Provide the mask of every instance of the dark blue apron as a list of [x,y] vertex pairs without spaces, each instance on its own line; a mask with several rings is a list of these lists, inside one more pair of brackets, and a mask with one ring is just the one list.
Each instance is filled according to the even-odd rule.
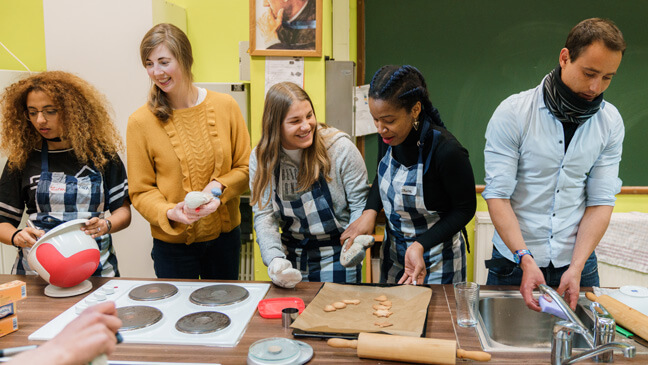
[[[46,232],[62,223],[76,219],[89,219],[95,217],[104,218],[105,188],[101,173],[92,170],[87,176],[78,177],[84,169],[90,169],[87,165],[75,176],[67,175],[61,172],[53,173],[49,171],[48,145],[44,140],[41,152],[41,173],[36,190],[36,202],[37,212],[30,215],[29,219],[40,229]],[[119,275],[117,267],[117,259],[115,255],[110,233],[94,238],[100,250],[100,263],[93,276],[115,277]],[[23,248],[19,253],[12,273],[19,274],[37,274],[29,266],[27,260],[29,248]]]
[[[440,136],[440,131],[433,130],[433,139],[432,146],[424,164],[423,161],[423,139],[429,127],[429,123],[424,123],[419,144],[419,152],[417,164],[410,167],[403,166],[392,157],[391,145],[378,166],[378,181],[381,198],[388,223],[386,233],[386,238],[381,253],[381,282],[395,283],[401,278],[404,272],[405,253],[408,247],[415,241],[417,237],[429,230],[440,219],[438,211],[427,211],[424,198],[423,176],[429,168],[431,158]],[[423,282],[427,284],[452,283],[465,280],[466,264],[464,252],[465,245],[461,232],[457,232],[452,239],[435,246],[425,252],[423,256],[427,272]]]
[[340,237],[344,229],[335,218],[334,214],[332,198],[325,179],[321,176],[310,191],[301,194],[298,199],[287,201],[282,200],[278,195],[280,170],[278,167],[275,171],[275,184],[274,209],[279,212],[282,223],[282,243],[285,247],[287,252],[287,259],[292,263],[293,267],[301,271],[303,281],[346,283],[347,282],[356,283],[361,281],[361,264],[354,268],[346,268],[340,264],[340,256],[341,250]]

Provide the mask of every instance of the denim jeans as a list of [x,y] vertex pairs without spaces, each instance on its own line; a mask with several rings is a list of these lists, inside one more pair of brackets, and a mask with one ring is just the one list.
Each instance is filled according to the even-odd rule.
[[[514,285],[518,286],[521,284],[523,271],[518,265],[504,258],[494,246],[493,248],[492,259],[496,259],[498,263],[493,263],[489,264],[489,271],[486,285]],[[586,262],[582,272],[580,286],[585,287],[599,286],[599,280],[597,260],[595,253],[593,252]],[[540,268],[544,276],[547,285],[553,287],[558,287],[563,273],[570,267],[567,265],[556,269],[551,262],[548,267]]]
[[151,254],[154,264],[155,273],[158,278],[181,279],[199,279],[238,280],[241,243],[241,235],[239,226],[229,232],[222,232],[219,237],[213,240],[202,242],[197,242],[187,245],[183,243],[169,243],[157,239],[153,239],[153,248]]

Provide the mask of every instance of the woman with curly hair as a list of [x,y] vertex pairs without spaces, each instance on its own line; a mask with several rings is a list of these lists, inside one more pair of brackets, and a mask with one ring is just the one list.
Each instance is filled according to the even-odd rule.
[[[94,238],[99,246],[101,259],[94,276],[119,276],[117,262],[110,234],[127,227],[130,223],[131,216],[125,168],[117,152],[123,148],[120,136],[109,114],[107,101],[95,88],[77,76],[62,71],[50,71],[32,75],[7,87],[0,101],[2,112],[1,131],[1,149],[8,159],[0,180],[0,242],[19,248],[18,255],[11,274],[35,274],[28,265],[27,253],[41,235],[60,224],[75,219],[89,219],[82,231]],[[17,229],[25,209],[29,220],[36,226]],[[110,211],[110,217],[105,217],[105,211]]]

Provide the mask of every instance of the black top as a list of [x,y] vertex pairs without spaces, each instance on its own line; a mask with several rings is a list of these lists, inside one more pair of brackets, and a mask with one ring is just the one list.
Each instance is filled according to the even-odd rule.
[[[440,139],[433,153],[429,169],[423,176],[423,190],[425,206],[428,210],[439,212],[440,220],[432,227],[416,239],[426,250],[449,239],[463,228],[473,218],[476,208],[476,195],[474,177],[467,150],[460,144],[452,134],[445,129],[440,127],[433,128],[441,132]],[[421,127],[418,132],[413,129],[404,142],[397,146],[392,147],[392,156],[398,162],[408,167],[416,164],[418,160],[418,143]],[[369,193],[365,210],[372,209],[379,212],[383,206],[380,196],[378,180],[376,176]],[[424,143],[423,152],[423,161],[427,157],[432,146],[432,132],[431,129]],[[382,159],[387,149],[384,143],[380,140],[379,154]]]
[[[41,151],[38,149],[31,152],[23,169],[19,170],[9,170],[6,165],[0,179],[0,223],[9,223],[17,227],[26,206],[28,214],[36,213],[36,202],[35,195],[41,172]],[[123,205],[124,199],[128,198],[128,187],[125,167],[118,155],[116,160],[110,160],[105,167],[102,176],[104,180],[105,198],[104,206],[110,211],[114,211]],[[80,177],[87,176],[95,170],[90,167],[80,164],[72,149],[48,151],[49,172],[62,172],[68,175]]]
[[565,145],[565,154],[571,141],[577,129],[581,124],[574,123],[562,122],[563,127],[564,131]]

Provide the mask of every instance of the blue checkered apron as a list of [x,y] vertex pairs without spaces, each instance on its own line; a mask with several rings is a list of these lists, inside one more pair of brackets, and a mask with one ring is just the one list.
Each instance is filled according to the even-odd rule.
[[[85,177],[70,176],[60,172],[53,173],[49,171],[48,148],[44,140],[41,152],[41,174],[36,189],[36,200],[37,212],[30,215],[29,219],[41,230],[48,231],[62,223],[76,219],[89,219],[93,217],[103,218],[105,198],[103,179],[101,173],[93,171]],[[100,249],[100,263],[93,276],[113,277],[118,276],[117,261],[110,234],[105,234],[95,239]],[[29,248],[23,248],[19,253],[13,272],[17,274],[37,274],[29,266],[27,260]],[[83,169],[89,169],[86,165]]]
[[[340,236],[344,229],[337,221],[334,215],[332,199],[325,179],[320,177],[311,190],[300,195],[298,199],[287,201],[281,200],[276,191],[273,203],[275,211],[279,212],[282,223],[282,243],[287,254],[287,259],[292,263],[293,267],[301,271],[303,281],[344,283],[349,282],[356,283],[361,281],[361,264],[354,268],[346,268],[340,264],[340,255],[341,251]],[[278,191],[280,169],[276,169],[275,174],[275,184]]]
[[[380,163],[378,169],[378,180],[381,198],[388,223],[386,239],[381,252],[381,282],[394,283],[400,279],[404,273],[405,251],[422,234],[431,228],[440,219],[438,211],[428,211],[425,205],[423,193],[423,176],[428,170],[432,155],[440,135],[439,131],[433,130],[433,144],[429,154],[423,164],[423,137],[426,133],[429,124],[425,123],[422,130],[417,164],[410,167],[403,166],[392,157],[390,147]],[[463,281],[466,275],[465,245],[461,232],[457,232],[453,238],[426,251],[423,256],[427,272],[424,279],[424,283],[429,284],[450,283]]]

